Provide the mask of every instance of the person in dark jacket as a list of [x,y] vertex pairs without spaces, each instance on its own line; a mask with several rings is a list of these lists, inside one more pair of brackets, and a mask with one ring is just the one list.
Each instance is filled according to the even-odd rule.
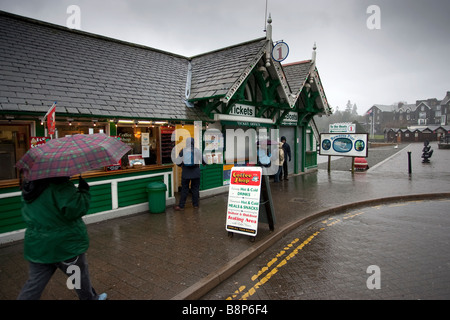
[[284,161],[282,167],[282,172],[280,175],[280,179],[281,181],[283,174],[285,180],[289,180],[288,177],[288,160],[290,163],[291,159],[291,150],[289,145],[286,141],[286,137],[282,135],[281,139],[280,139],[283,144],[282,148],[284,152],[285,158],[284,156]]
[[186,139],[186,147],[181,150],[177,159],[176,160],[176,164],[182,167],[181,188],[181,195],[178,206],[175,206],[175,210],[179,211],[184,210],[185,205],[188,194],[190,188],[192,193],[192,203],[194,208],[199,208],[199,198],[200,178],[201,174],[200,167],[200,163],[205,164],[200,150],[194,146],[194,139],[190,137]]
[[80,300],[106,300],[106,292],[98,296],[91,284],[87,262],[85,254],[89,246],[89,239],[86,226],[81,217],[87,213],[90,203],[90,197],[89,186],[85,180],[80,177],[78,189],[67,176],[62,178],[52,178],[33,181],[25,181],[21,184],[22,194],[22,215],[27,225],[24,242],[24,258],[29,261],[29,277],[18,296],[18,300],[34,300],[39,299],[48,282],[58,267],[69,277],[67,284],[68,288],[75,289]]

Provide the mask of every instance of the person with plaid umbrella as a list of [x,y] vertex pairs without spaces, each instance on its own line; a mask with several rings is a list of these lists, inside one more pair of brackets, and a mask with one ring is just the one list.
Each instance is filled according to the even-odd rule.
[[79,277],[69,284],[69,278],[67,284],[70,289],[75,289],[80,300],[106,300],[106,292],[98,295],[92,286],[89,274],[88,265],[85,254],[89,245],[89,239],[85,223],[82,218],[88,211],[90,203],[90,188],[86,181],[80,177],[78,189],[68,177],[59,177],[30,181],[24,180],[21,185],[23,202],[22,215],[27,225],[24,243],[24,258],[29,261],[29,277],[18,296],[18,300],[35,300],[40,299],[42,293],[57,268],[61,270],[69,276]]
[[107,297],[106,293],[97,294],[91,284],[87,262],[85,254],[89,245],[89,237],[82,216],[86,215],[90,205],[91,196],[89,191],[90,187],[80,174],[78,189],[70,180],[71,176],[110,164],[117,163],[124,154],[132,149],[117,139],[101,134],[84,135],[80,134],[49,141],[43,145],[31,149],[17,162],[16,166],[24,179],[21,184],[22,196],[22,215],[27,225],[24,244],[24,258],[30,262],[29,277],[17,299],[39,299],[48,282],[58,267],[69,276],[67,286],[71,289],[76,289],[79,299],[86,300],[103,300]]

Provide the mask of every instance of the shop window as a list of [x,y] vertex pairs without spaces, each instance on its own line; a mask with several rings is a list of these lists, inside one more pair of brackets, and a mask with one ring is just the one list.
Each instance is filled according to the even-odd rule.
[[106,124],[104,123],[85,122],[75,121],[68,121],[66,122],[56,122],[56,127],[57,137],[60,138],[67,136],[78,134],[83,134],[106,133]]
[[120,124],[117,128],[117,135],[121,141],[133,148],[122,158],[122,166],[131,166],[150,165],[158,163],[159,144],[158,133],[159,127],[122,126]]
[[0,180],[14,179],[18,178],[18,173],[15,168],[15,164],[26,152],[30,146],[30,125],[14,125],[2,124],[0,127]]

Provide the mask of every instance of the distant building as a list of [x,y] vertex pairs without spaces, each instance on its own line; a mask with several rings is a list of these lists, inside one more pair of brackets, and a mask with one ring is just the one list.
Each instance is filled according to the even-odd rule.
[[444,127],[449,125],[449,121],[448,116],[450,112],[450,91],[447,91],[445,97],[441,100],[434,98],[423,100],[417,100],[415,104],[406,104],[401,102],[396,105],[384,105],[374,104],[366,113],[366,130],[372,135],[380,135],[386,132],[396,130],[392,128],[403,129],[409,129],[410,132],[414,131],[419,126],[423,128],[429,126],[435,128],[440,126]]

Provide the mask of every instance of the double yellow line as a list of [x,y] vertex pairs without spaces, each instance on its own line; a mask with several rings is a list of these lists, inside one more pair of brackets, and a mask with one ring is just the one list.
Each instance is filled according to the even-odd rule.
[[[300,240],[297,238],[286,246],[271,260],[255,274],[251,277],[251,281],[254,282],[260,278],[260,280],[253,285],[250,289],[246,290],[246,286],[242,285],[230,296],[226,299],[229,300],[238,299],[245,300],[255,294],[257,289],[266,283],[278,272],[280,268],[286,265],[289,260],[295,257],[298,253],[327,227],[333,226],[345,220],[353,218],[365,213],[365,211],[357,210],[356,210],[343,214],[342,218],[332,217],[321,221],[322,225],[319,230],[315,232],[311,235],[299,245],[295,247]],[[370,209],[374,209],[378,210],[387,207],[387,208],[392,207],[403,206],[416,203],[423,202],[423,200],[414,200],[416,201],[411,201],[395,203],[388,205],[383,204],[370,207]],[[261,278],[259,277],[266,273],[266,275]],[[449,201],[447,198],[443,201]]]
[[[295,257],[298,253],[327,227],[332,226],[342,221],[341,219],[331,217],[331,218],[321,221],[325,226],[322,227],[317,231],[312,234],[298,246],[294,246],[300,241],[299,237],[295,239],[286,246],[271,260],[255,274],[250,278],[253,282],[259,279],[250,289],[246,290],[246,286],[242,285],[230,296],[225,300],[231,300],[239,298],[241,300],[245,300],[255,294],[257,289],[269,281],[269,279],[277,273],[281,267],[285,266],[289,260]],[[343,219],[349,219],[364,213],[364,211],[357,212],[346,213],[343,217]],[[267,274],[261,278],[260,278],[265,272]],[[283,260],[279,260],[284,256]]]
[[[317,231],[309,237],[298,246],[294,248],[295,243],[301,241],[297,238],[290,243],[282,250],[270,261],[254,275],[251,278],[252,282],[256,280],[263,274],[268,271],[270,271],[263,277],[252,287],[248,291],[244,292],[246,288],[245,286],[241,286],[239,289],[234,292],[235,293],[226,299],[228,300],[232,300],[238,297],[242,293],[241,300],[245,300],[249,297],[253,295],[259,287],[263,285],[274,275],[278,272],[279,268],[283,267],[288,261],[294,257],[310,242],[321,232]],[[294,249],[283,259],[274,267],[270,269],[274,264],[292,248]],[[322,231],[324,228],[321,228]]]

